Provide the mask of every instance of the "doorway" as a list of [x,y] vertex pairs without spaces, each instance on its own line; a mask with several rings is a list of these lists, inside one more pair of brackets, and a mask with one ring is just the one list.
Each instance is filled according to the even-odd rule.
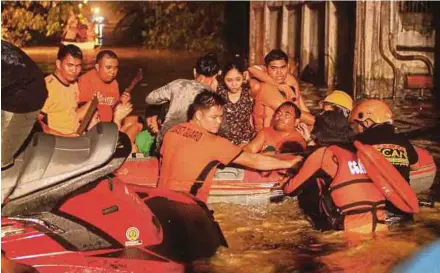
[[337,38],[337,47],[336,64],[337,62],[336,75],[335,88],[346,92],[351,95],[353,95],[354,84],[353,79],[355,38],[356,30],[356,1],[347,1],[345,2],[334,2],[337,12],[338,27]]

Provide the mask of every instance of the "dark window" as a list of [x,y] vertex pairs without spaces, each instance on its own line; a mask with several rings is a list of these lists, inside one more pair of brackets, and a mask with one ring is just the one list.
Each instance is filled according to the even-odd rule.
[[399,2],[399,12],[404,13],[428,13],[432,11],[433,3],[434,2],[424,1],[401,1],[403,2]]

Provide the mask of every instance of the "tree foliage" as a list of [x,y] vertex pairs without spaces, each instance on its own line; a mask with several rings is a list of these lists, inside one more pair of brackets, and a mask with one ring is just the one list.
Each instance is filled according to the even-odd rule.
[[[119,21],[115,27],[114,34],[118,40],[130,44],[143,44],[146,48],[165,49],[209,50],[222,51],[225,47],[223,39],[224,11],[225,2],[178,2],[136,1],[99,2]],[[91,14],[84,14],[91,9],[77,6],[82,2],[68,1],[8,1],[2,3],[2,38],[19,46],[40,43],[46,39],[59,39],[72,10],[84,23]]]
[[224,50],[223,32],[224,16],[224,2],[133,2],[126,5],[126,15],[120,22],[115,30],[126,37],[128,33],[140,34],[140,38],[142,42],[147,48],[174,49],[213,50],[219,51]]
[[64,1],[60,2],[54,1],[12,1],[2,2],[2,38],[18,46],[22,46],[34,42],[41,42],[41,39],[49,38],[60,37],[71,11],[75,12],[75,14],[79,14],[79,18],[83,20],[83,24],[88,19],[82,14],[77,2],[72,2]]

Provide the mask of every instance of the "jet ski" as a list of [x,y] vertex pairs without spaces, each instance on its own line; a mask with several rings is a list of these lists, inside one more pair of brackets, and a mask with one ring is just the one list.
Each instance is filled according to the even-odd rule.
[[2,252],[8,259],[24,264],[30,265],[41,272],[183,272],[191,266],[191,262],[213,255],[219,246],[228,246],[218,224],[214,221],[213,214],[203,202],[188,194],[138,185],[130,185],[121,181],[113,174],[124,162],[131,150],[130,141],[126,135],[118,132],[117,126],[112,123],[100,123],[86,134],[75,138],[68,138],[39,133],[35,134],[27,148],[15,161],[14,166],[2,172]]

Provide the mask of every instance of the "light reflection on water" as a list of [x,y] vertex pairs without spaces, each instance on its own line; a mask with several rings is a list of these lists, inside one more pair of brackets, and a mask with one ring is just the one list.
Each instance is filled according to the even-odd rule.
[[422,208],[421,213],[417,215],[415,224],[400,228],[396,228],[386,233],[380,233],[359,237],[358,235],[332,231],[322,232],[316,231],[303,216],[295,201],[291,199],[279,204],[271,204],[267,206],[244,206],[228,204],[215,204],[211,206],[229,243],[229,248],[223,248],[218,251],[217,255],[207,260],[197,262],[194,267],[194,272],[239,272],[243,273],[260,272],[312,272],[316,273],[333,272],[342,272],[347,273],[356,272],[375,273],[388,272],[390,268],[416,251],[423,245],[433,241],[440,236],[440,206],[433,208]]
[[[385,234],[377,234],[373,237],[357,238],[342,232],[321,232],[314,230],[304,217],[293,198],[282,203],[265,206],[243,206],[228,204],[217,204],[211,205],[229,243],[229,248],[223,248],[212,258],[194,263],[193,272],[238,272],[243,273],[308,272],[377,273],[388,272],[392,266],[415,252],[422,246],[440,237],[440,207],[438,203],[435,208],[422,208],[413,225],[393,230]],[[138,67],[142,67],[144,71],[144,81],[132,92],[133,101],[138,112],[143,112],[145,94],[178,78],[192,78],[192,68],[196,58],[202,54],[183,51],[162,51],[131,48],[109,48],[116,52],[120,59],[120,69],[118,80],[122,88],[126,87],[135,75]],[[401,101],[391,102],[399,132],[415,132],[410,135],[414,143],[429,150],[435,157],[438,164],[440,157],[439,135],[432,129],[424,130],[435,126],[436,112],[432,101]],[[40,66],[46,74],[54,71],[57,48],[29,48],[25,50]],[[326,95],[326,89],[317,89],[309,85],[302,85],[302,92],[310,108],[317,109],[318,101]],[[92,68],[97,50],[85,52],[85,68]],[[440,201],[440,190],[435,197]]]

